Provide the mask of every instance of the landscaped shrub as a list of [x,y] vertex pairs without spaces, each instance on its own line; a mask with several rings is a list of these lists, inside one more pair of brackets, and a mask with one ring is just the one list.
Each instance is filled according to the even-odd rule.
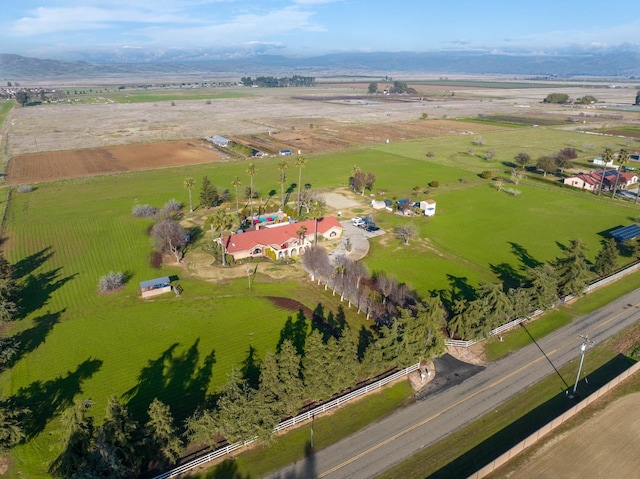
[[174,198],[172,198],[164,205],[163,210],[166,213],[172,213],[180,211],[182,208],[183,204]]
[[32,192],[33,190],[33,186],[29,184],[26,184],[22,185],[18,185],[16,188],[16,190],[20,193],[25,193]]
[[162,255],[163,254],[158,251],[152,251],[150,255],[149,262],[150,266],[154,269],[160,269],[160,268],[162,264]]
[[122,272],[118,272],[110,271],[109,273],[99,278],[98,291],[101,294],[105,294],[111,292],[120,288],[124,285],[125,281],[125,277]]
[[431,187],[436,188],[434,187],[439,187],[439,181],[435,180],[431,180],[428,185]]
[[132,210],[132,216],[136,217],[151,218],[155,216],[158,212],[158,208],[152,206],[148,204],[142,205],[135,205]]

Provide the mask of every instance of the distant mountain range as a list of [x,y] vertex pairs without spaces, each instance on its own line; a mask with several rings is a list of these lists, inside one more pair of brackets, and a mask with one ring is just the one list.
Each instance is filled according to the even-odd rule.
[[397,76],[402,73],[471,74],[491,74],[572,77],[581,76],[634,78],[640,75],[640,50],[634,46],[622,47],[590,51],[577,50],[548,54],[473,52],[471,51],[339,53],[303,58],[297,58],[274,55],[257,55],[240,58],[212,57],[203,52],[174,51],[162,54],[140,51],[133,52],[89,53],[84,57],[92,61],[65,61],[24,57],[16,54],[0,54],[0,81],[48,80],[76,78],[121,77],[136,76],[206,74],[221,76],[251,76],[263,74],[284,75],[294,73],[319,76],[323,74],[387,74]]

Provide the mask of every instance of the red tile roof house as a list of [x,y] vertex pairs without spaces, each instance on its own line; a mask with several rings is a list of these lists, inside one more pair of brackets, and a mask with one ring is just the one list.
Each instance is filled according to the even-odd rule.
[[[263,227],[259,229],[224,237],[223,241],[227,253],[232,255],[235,260],[267,256],[273,259],[282,259],[299,256],[314,243],[315,229],[315,220],[309,220],[295,223],[280,223]],[[318,220],[317,227],[319,238],[334,239],[341,237],[344,229],[335,217],[325,217]],[[298,233],[303,225],[307,230],[301,238]],[[215,242],[221,243],[220,237]]]
[[586,174],[582,173],[576,176],[568,177],[563,180],[563,183],[570,186],[591,191],[595,191],[599,189],[600,181],[600,173],[596,173]]
[[[591,191],[598,191],[602,177],[602,172],[594,172],[587,174],[582,173],[576,176],[569,177],[564,179],[563,184]],[[639,181],[637,175],[627,172],[620,172],[619,187],[624,188],[635,184]],[[603,183],[603,187],[612,190],[616,182],[617,176],[618,175],[617,171],[611,170],[605,173],[605,177]]]

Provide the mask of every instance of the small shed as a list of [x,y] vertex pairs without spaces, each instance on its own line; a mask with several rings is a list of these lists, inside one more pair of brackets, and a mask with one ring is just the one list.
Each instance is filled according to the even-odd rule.
[[424,201],[420,201],[420,208],[424,213],[425,216],[435,216],[436,208],[436,202],[433,200],[428,200]]
[[140,283],[140,287],[142,298],[146,298],[151,297],[169,292],[172,290],[171,286],[171,282],[168,276],[158,278],[141,282]]

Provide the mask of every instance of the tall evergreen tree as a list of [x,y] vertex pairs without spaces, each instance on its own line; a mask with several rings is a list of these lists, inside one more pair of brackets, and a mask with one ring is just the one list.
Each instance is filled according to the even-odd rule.
[[24,430],[22,424],[24,415],[28,413],[28,410],[19,408],[7,401],[0,401],[0,453],[4,452],[21,442],[25,436]]
[[305,344],[305,354],[302,360],[302,373],[303,371],[305,397],[313,401],[324,401],[330,398],[334,392],[331,386],[331,374],[327,374],[327,370],[332,364],[329,350],[324,343],[322,334],[319,330],[314,329],[307,338]]
[[301,379],[300,366],[300,358],[294,345],[291,340],[285,340],[281,345],[279,354],[277,355],[278,371],[278,377],[280,382],[278,394],[279,401],[283,403],[284,413],[289,416],[296,415],[302,405],[304,387]]
[[155,463],[159,469],[163,469],[167,466],[174,464],[181,454],[183,450],[183,446],[176,433],[170,408],[156,398],[151,404],[148,409],[148,413],[149,419],[144,428],[144,433],[149,453],[149,459]]
[[532,303],[532,308],[542,310],[546,310],[555,306],[558,301],[558,280],[552,267],[547,264],[528,269],[528,280],[530,284],[530,288]]
[[212,184],[208,177],[204,175],[201,186],[200,199],[200,204],[209,210],[210,207],[217,206],[219,200],[219,196],[216,188]]
[[5,322],[14,320],[18,313],[17,295],[18,291],[18,287],[14,275],[14,270],[13,265],[6,260],[2,254],[0,254],[0,324]]
[[67,479],[85,467],[88,456],[93,447],[94,431],[93,418],[88,415],[88,413],[93,404],[91,400],[81,400],[75,402],[74,406],[63,413],[61,418],[61,422],[63,429],[63,436],[62,440],[63,450],[61,454],[53,461],[49,468],[49,472],[55,477]]
[[607,275],[616,270],[617,266],[618,252],[616,240],[614,238],[610,238],[602,242],[602,247],[596,258],[594,265],[594,270],[598,275],[603,276]]
[[90,460],[91,468],[96,472],[100,471],[110,479],[127,478],[136,478],[140,473],[144,456],[138,452],[141,448],[141,435],[137,423],[131,418],[126,406],[120,403],[115,396],[111,396],[108,401],[106,410],[105,421],[98,429],[95,442],[95,448],[92,452]]
[[252,401],[255,392],[249,388],[247,382],[242,376],[238,370],[233,369],[218,401],[218,408],[217,421],[220,432],[230,443],[251,439],[257,435],[257,419]]
[[479,297],[483,299],[487,308],[488,314],[486,318],[490,330],[508,322],[513,315],[513,310],[511,302],[503,290],[501,284],[484,282],[479,285],[477,293]]
[[565,250],[563,255],[555,260],[554,265],[558,282],[558,290],[561,295],[581,295],[589,284],[590,276],[590,268],[585,255],[586,247],[582,241],[578,239],[572,239]]

